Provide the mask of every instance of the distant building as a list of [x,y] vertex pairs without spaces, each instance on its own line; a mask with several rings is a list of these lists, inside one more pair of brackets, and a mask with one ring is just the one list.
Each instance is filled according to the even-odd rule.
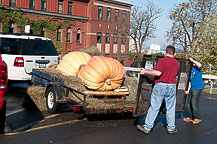
[[89,2],[89,4],[90,12],[88,16],[90,18],[88,22],[87,44],[90,45],[95,45],[99,48],[103,55],[117,59],[123,63],[127,65],[128,59],[128,57],[127,53],[129,50],[129,26],[130,18],[131,4],[122,1],[116,0],[93,0]]
[[[0,5],[8,6],[13,8],[15,10],[19,10],[15,8],[21,8],[24,12],[24,16],[28,16],[30,20],[34,20],[38,18],[57,17],[61,19],[61,21],[68,20],[74,21],[76,26],[71,26],[66,28],[62,27],[59,28],[56,33],[57,37],[56,41],[62,42],[62,53],[63,55],[71,51],[74,51],[83,48],[91,46],[96,46],[101,52],[105,56],[115,58],[127,66],[128,58],[127,52],[129,51],[129,26],[128,26],[130,19],[130,15],[132,4],[118,0],[56,0],[0,0]],[[9,32],[19,33],[20,31],[18,24],[14,21],[11,21],[9,27]],[[2,30],[2,26],[5,20],[0,20],[0,33]],[[46,30],[45,32],[42,26],[42,34],[46,34]]]
[[160,51],[160,45],[156,44],[151,44],[150,47],[151,53],[159,53]]

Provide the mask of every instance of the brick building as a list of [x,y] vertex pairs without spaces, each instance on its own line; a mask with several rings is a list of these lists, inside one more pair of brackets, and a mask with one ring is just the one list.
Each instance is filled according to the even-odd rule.
[[[102,55],[113,58],[117,59],[125,65],[127,65],[128,58],[127,53],[129,49],[129,27],[131,4],[129,3],[117,0],[0,0],[0,4],[6,6],[13,7],[15,11],[17,8],[21,8],[24,12],[24,16],[28,16],[30,20],[38,19],[38,17],[42,18],[51,17],[57,17],[63,20],[65,19],[70,20],[74,22],[75,26],[71,26],[66,28],[62,28],[60,27],[57,31],[57,37],[56,41],[63,42],[63,47],[62,51],[63,55],[68,52],[77,50],[81,48],[92,46],[96,46],[101,51]],[[19,33],[20,31],[18,26],[15,22],[9,24],[9,31],[12,32]],[[0,31],[2,31],[2,24],[0,19]],[[42,30],[43,33],[43,27]]]

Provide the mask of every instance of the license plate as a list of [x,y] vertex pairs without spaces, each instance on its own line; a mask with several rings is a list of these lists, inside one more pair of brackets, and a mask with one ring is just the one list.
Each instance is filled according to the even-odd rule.
[[39,64],[39,68],[46,68],[46,64]]

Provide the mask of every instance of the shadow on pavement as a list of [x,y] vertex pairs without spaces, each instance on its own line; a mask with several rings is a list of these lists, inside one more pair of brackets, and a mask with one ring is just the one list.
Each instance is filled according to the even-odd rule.
[[7,107],[6,114],[6,121],[7,127],[6,125],[7,132],[16,132],[26,130],[30,128],[44,118],[42,113],[39,110],[34,103],[28,96],[26,92],[26,87],[12,86],[10,85],[8,89],[8,92],[6,96]]

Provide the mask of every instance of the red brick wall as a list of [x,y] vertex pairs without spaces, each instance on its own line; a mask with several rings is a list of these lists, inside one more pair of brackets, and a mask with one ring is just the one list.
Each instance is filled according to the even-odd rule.
[[16,0],[16,6],[19,7],[25,8],[29,8],[29,0]]
[[[125,6],[113,4],[107,2],[103,2],[98,0],[93,0],[89,9],[89,13],[88,13],[90,16],[88,26],[89,26],[88,31],[89,35],[87,35],[89,41],[87,41],[88,45],[92,45],[96,46],[97,44],[97,36],[93,34],[97,34],[97,32],[102,32],[102,37],[101,48],[103,56],[105,53],[105,34],[108,33],[110,34],[110,50],[109,56],[112,57],[117,58],[120,62],[121,60],[121,35],[120,31],[124,31],[125,30],[129,32],[129,28],[125,27],[124,29],[124,26],[122,22],[122,14],[123,10],[126,10],[127,13],[126,18],[128,22],[130,19],[130,6]],[[119,35],[118,40],[118,51],[117,53],[113,53],[114,36],[113,38],[113,36],[115,33]],[[103,6],[103,16],[102,20],[98,20],[98,7],[99,5]],[[111,9],[111,21],[107,21],[107,7],[110,7]],[[129,39],[126,34],[125,47],[126,53],[129,49]],[[119,21],[115,21],[115,9],[119,9]],[[128,58],[126,54],[124,61],[125,64],[127,64]],[[95,5],[93,4],[96,3]]]
[[41,0],[36,0],[35,3],[35,10],[41,10]]
[[73,3],[72,14],[78,16],[86,17],[87,15],[87,7],[88,3],[83,1],[78,1],[74,0]]
[[47,0],[47,7],[46,11],[49,12],[59,13],[58,12],[58,0]]
[[[87,22],[74,19],[76,27],[72,27],[72,43],[67,43],[63,46],[65,51],[73,51],[82,48],[90,46],[97,46],[97,32],[102,32],[102,39],[101,46],[102,54],[105,55],[105,34],[108,33],[110,34],[110,44],[109,53],[110,57],[116,57],[120,62],[121,58],[120,56],[121,54],[121,35],[118,31],[124,30],[124,27],[122,24],[122,16],[123,8],[127,13],[127,20],[130,21],[130,11],[131,7],[130,6],[114,4],[110,2],[107,2],[99,0],[63,0],[63,14],[68,14],[68,1],[73,2],[72,9],[72,16],[88,17],[89,20]],[[58,0],[47,0],[47,12],[58,13]],[[17,0],[16,5],[21,8],[29,8],[29,0]],[[118,42],[118,52],[113,54],[113,48],[114,38],[113,36],[115,33],[119,35]],[[98,5],[103,5],[103,20],[98,20]],[[80,27],[82,34],[81,44],[77,44],[76,40],[78,27],[79,29]],[[111,21],[106,21],[107,11],[107,7],[111,7]],[[41,0],[35,0],[35,10],[41,10]],[[115,20],[115,8],[119,9],[119,20],[117,23]],[[126,36],[125,48],[127,52],[129,48],[129,40]],[[62,29],[63,33],[63,40],[66,40],[66,32],[67,28]],[[27,14],[31,20],[35,19],[39,16]],[[9,0],[3,0],[3,5],[9,5]],[[125,63],[129,59],[125,55]],[[41,18],[45,18],[47,16],[40,16]],[[126,27],[125,29],[128,31],[130,30]],[[19,28],[17,28],[17,29],[19,33]]]
[[9,5],[9,0],[2,0],[2,4],[5,5]]

